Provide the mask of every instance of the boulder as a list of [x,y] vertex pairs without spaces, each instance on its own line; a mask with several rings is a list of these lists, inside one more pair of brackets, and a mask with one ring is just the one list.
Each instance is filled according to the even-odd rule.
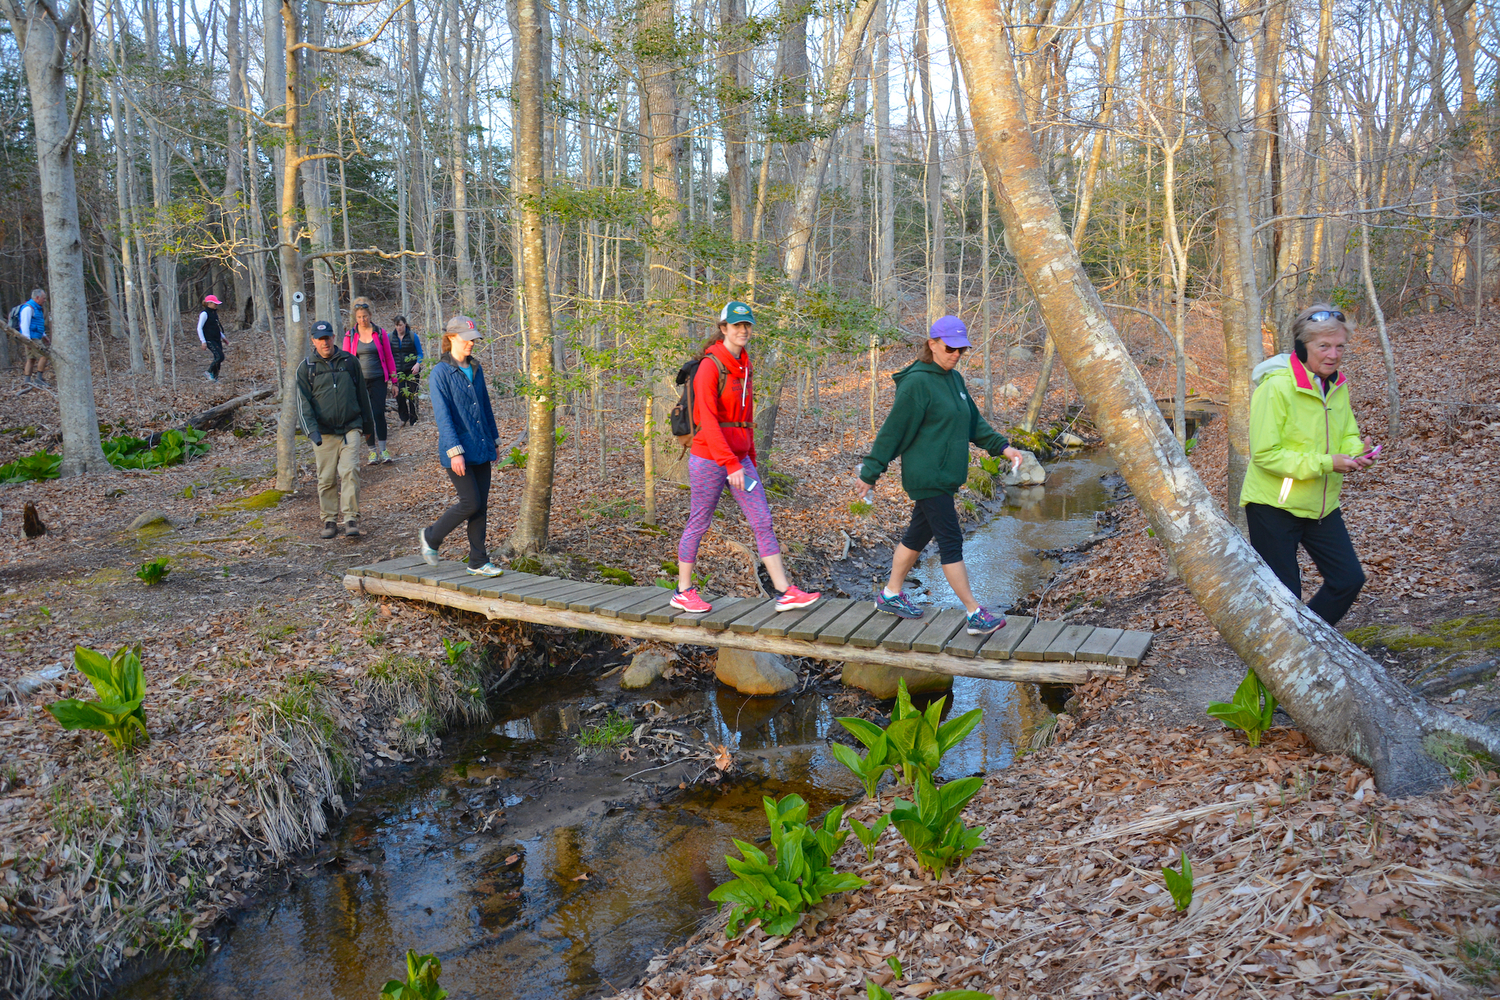
[[1076,448],[1081,447],[1086,443],[1083,439],[1077,435],[1067,431],[1063,431],[1056,436],[1055,441],[1058,446],[1066,448]]
[[1012,382],[1007,382],[999,391],[1002,397],[1012,400],[1017,399],[1021,396],[1021,392],[1017,386]]
[[896,698],[899,679],[905,679],[908,691],[912,694],[942,693],[951,690],[953,683],[953,676],[926,671],[866,663],[846,662],[843,666],[841,678],[845,685],[863,690],[883,700]]
[[796,674],[788,668],[786,658],[778,654],[727,647],[719,649],[714,672],[718,680],[743,694],[755,696],[778,696],[797,688],[798,682]]
[[1016,472],[1006,471],[1001,479],[1004,486],[1024,486],[1039,485],[1045,482],[1046,478],[1045,471],[1033,453],[1026,451],[1022,451],[1022,463]]
[[128,526],[128,530],[139,530],[151,526],[159,525],[170,528],[171,524],[166,514],[158,510],[151,510],[137,516]]
[[1017,345],[1009,349],[1008,353],[1008,357],[1011,362],[1023,363],[1032,361],[1034,358],[1034,353],[1031,349],[1024,346]]
[[621,689],[636,690],[646,688],[662,677],[668,662],[666,655],[659,651],[647,651],[636,653],[622,675],[620,682]]

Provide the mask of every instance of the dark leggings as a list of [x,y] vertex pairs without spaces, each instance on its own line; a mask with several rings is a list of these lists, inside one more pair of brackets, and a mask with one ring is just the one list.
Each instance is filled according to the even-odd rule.
[[963,562],[963,535],[956,511],[953,494],[942,494],[938,496],[915,500],[909,526],[900,542],[907,548],[920,553],[935,536],[939,546],[940,562],[945,565]]
[[221,366],[225,357],[221,341],[217,338],[212,340],[207,340],[207,346],[213,360],[209,366],[208,371],[213,377],[217,378],[219,374]]
[[387,384],[383,378],[366,379],[366,386],[374,418],[376,439],[380,442],[386,442],[388,435],[386,416]]
[[403,422],[415,423],[417,418],[417,410],[419,387],[419,377],[411,371],[409,365],[398,374],[396,399],[398,414]]
[[491,479],[491,462],[466,464],[465,475],[457,476],[450,468],[446,471],[458,494],[458,502],[448,508],[435,523],[426,529],[424,533],[427,543],[434,548],[439,547],[447,536],[462,522],[466,521],[469,546],[468,567],[479,568],[489,562],[486,544],[487,520],[487,505]]
[[1351,607],[1366,580],[1339,509],[1320,519],[1303,518],[1271,505],[1251,503],[1245,507],[1251,544],[1294,597],[1302,597],[1297,552],[1299,544],[1306,549],[1324,579],[1323,585],[1307,604],[1308,608],[1331,625],[1336,624]]

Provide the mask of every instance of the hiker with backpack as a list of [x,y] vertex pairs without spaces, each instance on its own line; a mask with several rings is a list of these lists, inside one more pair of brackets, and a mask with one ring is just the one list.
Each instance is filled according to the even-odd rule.
[[223,347],[230,342],[224,337],[217,310],[222,301],[212,293],[203,298],[203,308],[198,319],[197,330],[201,345],[210,352],[213,359],[204,374],[206,379],[212,382],[219,382],[219,373],[225,357]]
[[902,486],[913,502],[910,524],[894,551],[890,579],[874,602],[876,609],[906,619],[922,618],[923,613],[903,592],[903,583],[934,536],[938,542],[943,575],[967,611],[966,632],[971,635],[985,635],[1005,626],[1005,618],[979,605],[972,593],[963,559],[963,538],[953,496],[967,482],[971,441],[993,456],[1005,455],[1015,468],[1023,455],[984,420],[955,367],[970,345],[965,324],[956,316],[945,316],[933,323],[917,360],[892,376],[897,388],[893,405],[858,473],[856,500],[866,501],[880,475],[900,455]]
[[707,532],[724,489],[728,484],[752,529],[759,555],[778,593],[775,604],[778,611],[808,607],[822,595],[803,591],[789,583],[772,524],[766,493],[755,464],[752,364],[746,348],[755,322],[749,305],[732,300],[721,310],[716,332],[705,341],[698,355],[679,370],[677,382],[684,385],[683,397],[673,414],[673,431],[691,440],[689,457],[690,513],[678,546],[679,581],[670,605],[690,613],[708,612],[713,607],[699,595],[691,577],[700,543]]
[[343,350],[356,357],[359,362],[374,416],[375,439],[370,442],[368,465],[389,464],[394,461],[387,444],[388,429],[386,416],[388,387],[397,381],[397,366],[387,332],[373,323],[371,303],[361,296],[351,303],[353,326],[345,332]]
[[43,374],[47,365],[50,340],[47,334],[43,307],[48,299],[45,291],[39,288],[32,290],[30,299],[10,311],[9,324],[20,336],[25,352],[23,368],[23,382],[45,387],[46,383]]

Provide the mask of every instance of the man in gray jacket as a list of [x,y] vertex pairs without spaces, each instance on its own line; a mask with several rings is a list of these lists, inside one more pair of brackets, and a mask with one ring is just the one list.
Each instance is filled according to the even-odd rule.
[[310,337],[316,352],[305,359],[297,369],[298,423],[313,444],[317,471],[319,503],[323,522],[322,538],[334,538],[339,532],[338,519],[342,513],[344,534],[352,539],[362,534],[358,525],[358,455],[366,440],[374,441],[374,417],[358,360],[335,344],[333,326],[325,320],[314,323]]

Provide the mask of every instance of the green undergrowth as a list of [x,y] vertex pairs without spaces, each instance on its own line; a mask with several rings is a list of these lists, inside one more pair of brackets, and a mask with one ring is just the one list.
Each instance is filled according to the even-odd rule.
[[1447,733],[1432,733],[1423,739],[1423,749],[1430,756],[1448,769],[1456,784],[1464,785],[1481,775],[1494,773],[1500,770],[1495,759],[1481,747],[1458,736]]
[[[154,448],[148,440],[128,435],[120,435],[101,442],[103,452],[113,467],[123,469],[149,469],[181,464],[186,458],[204,455],[211,449],[204,441],[206,433],[196,429],[164,431]],[[62,456],[46,451],[39,451],[0,466],[0,485],[58,478]]]
[[224,505],[227,508],[243,510],[262,510],[275,507],[286,493],[279,490],[269,489]]
[[464,648],[444,662],[393,652],[385,655],[368,669],[367,676],[376,697],[390,706],[396,717],[398,747],[405,752],[413,752],[429,745],[431,738],[438,735],[454,722],[475,723],[489,718],[483,682],[485,671],[484,657]]
[[1347,630],[1344,634],[1352,642],[1366,649],[1378,647],[1397,653],[1426,649],[1453,652],[1475,652],[1500,649],[1500,618],[1481,616],[1467,616],[1437,623],[1427,630],[1416,629],[1401,625],[1368,625]]
[[632,719],[612,712],[607,718],[597,724],[583,726],[575,738],[582,749],[607,749],[622,743],[633,732],[635,724]]

